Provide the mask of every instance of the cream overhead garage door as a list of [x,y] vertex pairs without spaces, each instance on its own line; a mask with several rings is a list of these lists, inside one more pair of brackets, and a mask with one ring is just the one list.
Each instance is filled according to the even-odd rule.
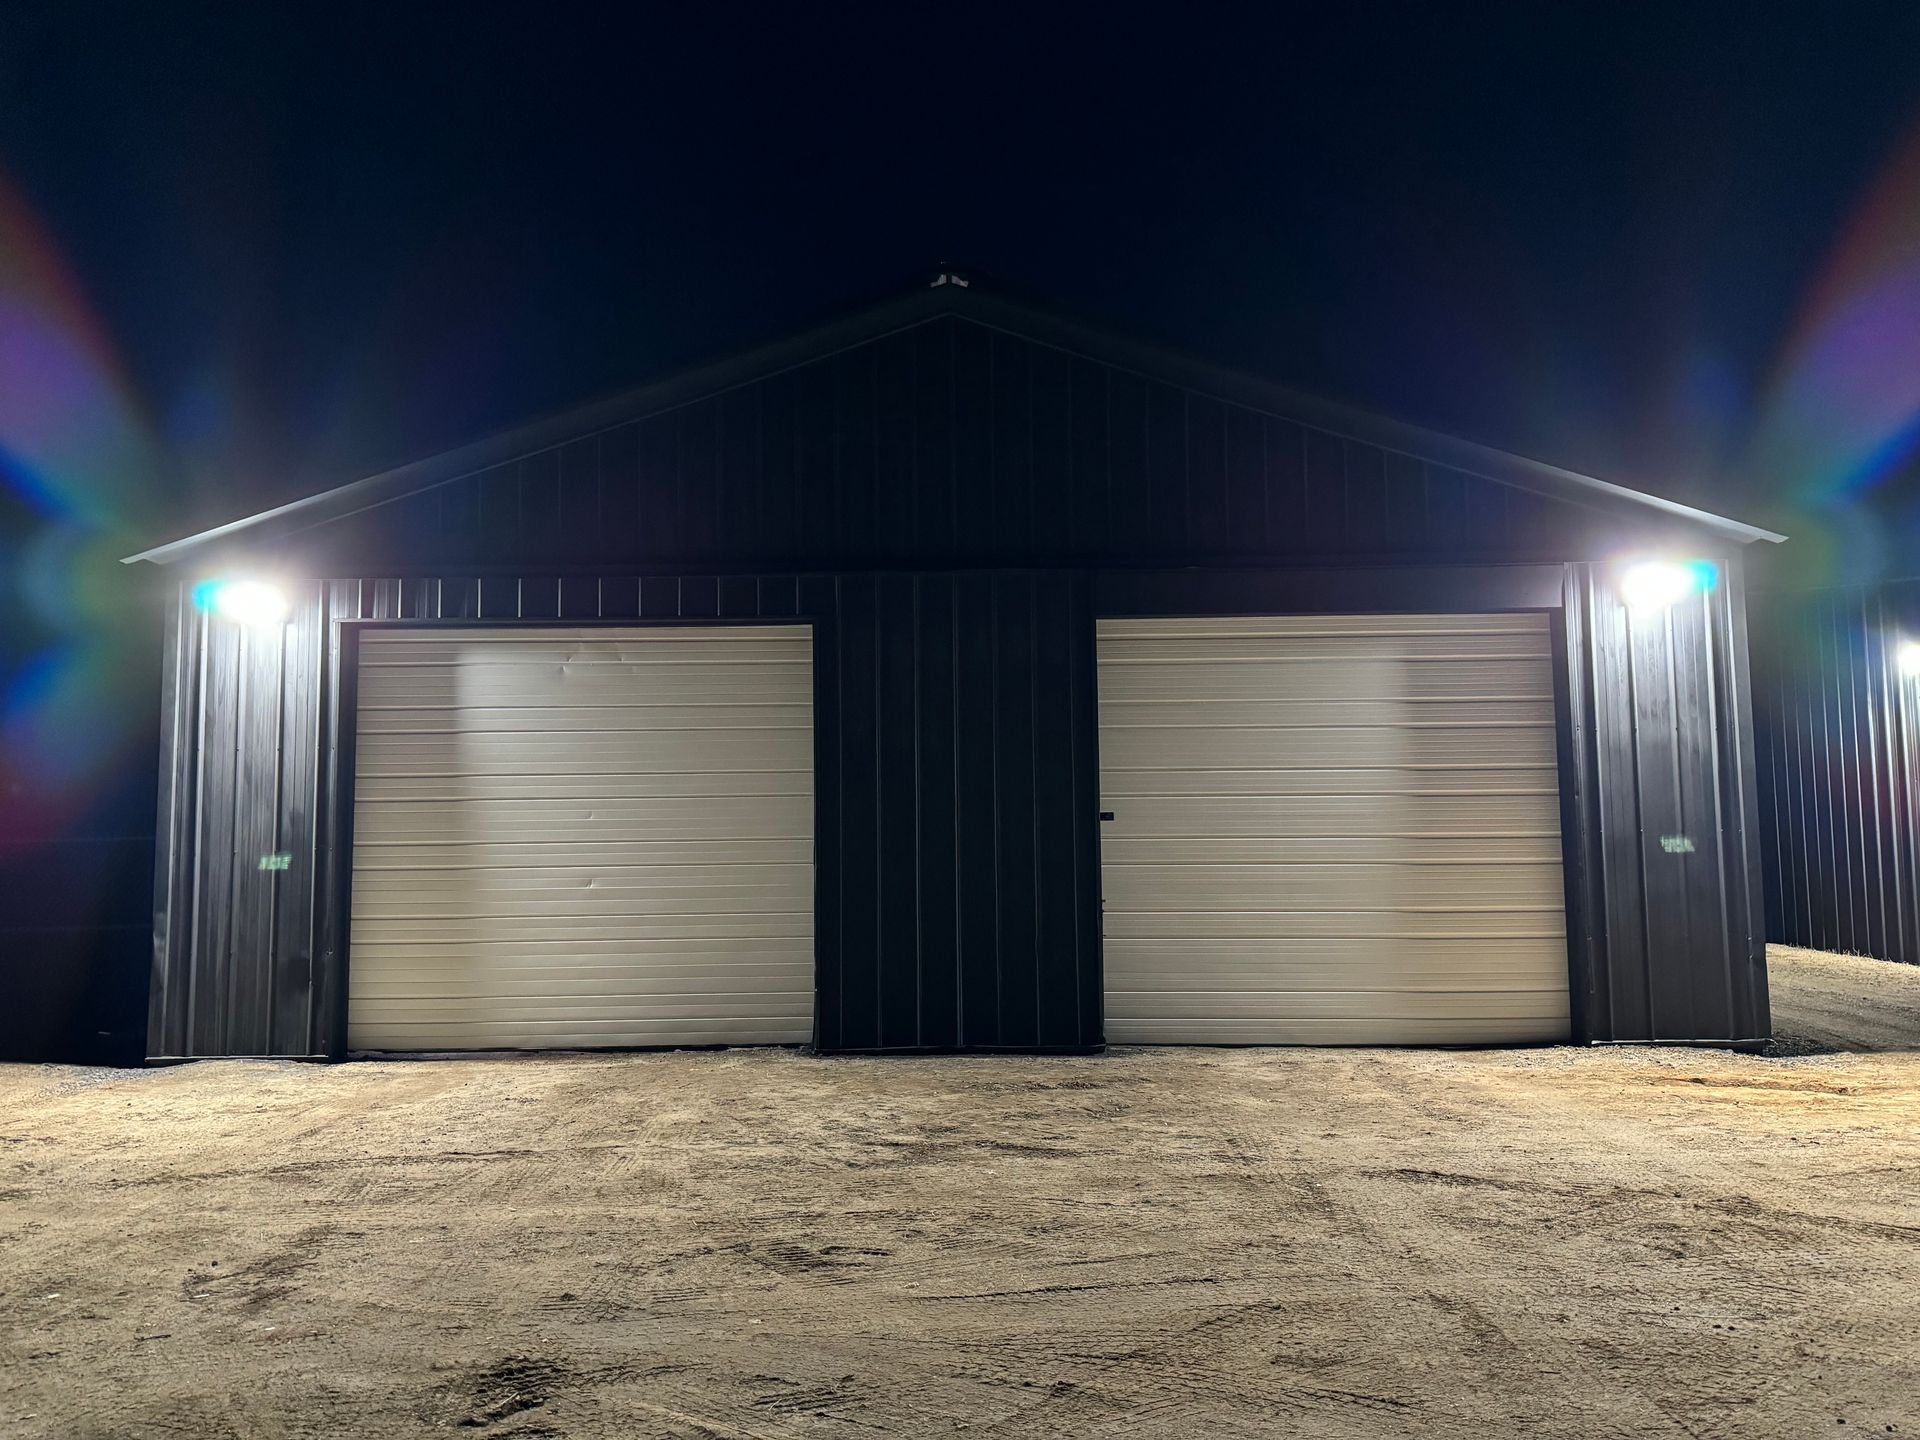
[[1569,1035],[1568,975],[1549,624],[1543,614],[1104,620],[1098,623],[1101,805],[1114,819],[1102,825],[1106,1031],[1111,1042],[1396,1044],[1549,1041]]
[[790,627],[369,630],[359,642],[348,1037],[355,1051],[793,1043],[811,1039],[814,995],[812,668],[810,628]]

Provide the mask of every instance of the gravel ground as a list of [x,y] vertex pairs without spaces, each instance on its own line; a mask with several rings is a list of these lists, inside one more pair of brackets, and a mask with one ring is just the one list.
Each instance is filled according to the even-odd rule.
[[1124,1051],[1092,1059],[819,1060],[780,1051],[304,1065],[222,1062],[137,1073],[0,1066],[0,1435],[53,1437],[390,1436],[447,1433],[508,1437],[1064,1436],[1792,1436],[1920,1432],[1920,1032],[1849,1041],[1834,1015],[1887,1015],[1917,977],[1871,962],[1793,956],[1780,966],[1776,1010],[1789,1034],[1897,1048],[1781,1059],[1703,1051]]
[[1769,973],[1777,1040],[1788,1047],[1855,1052],[1920,1050],[1920,966],[1894,964],[1794,947],[1774,946],[1769,949]]

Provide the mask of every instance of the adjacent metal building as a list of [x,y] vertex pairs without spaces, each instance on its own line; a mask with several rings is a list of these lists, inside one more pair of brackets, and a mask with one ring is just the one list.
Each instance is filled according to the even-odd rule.
[[1756,603],[1755,703],[1769,938],[1786,943],[1920,964],[1920,577],[1849,589],[1767,592]]
[[[166,570],[165,729],[149,1053],[154,1058],[505,1047],[810,1042],[826,1051],[1088,1051],[1109,1041],[1250,1043],[1757,1042],[1769,1033],[1741,548],[1771,534],[1595,479],[1304,397],[1126,341],[943,277],[932,286],[784,343],[133,557]],[[1617,584],[1624,556],[1704,558],[1713,582],[1659,611],[1629,609]],[[285,623],[245,627],[195,604],[196,585],[227,575],[271,579],[293,602]]]

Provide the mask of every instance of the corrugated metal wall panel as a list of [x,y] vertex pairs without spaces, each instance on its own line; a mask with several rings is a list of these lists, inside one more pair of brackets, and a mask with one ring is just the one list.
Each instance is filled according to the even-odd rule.
[[1920,675],[1901,669],[1900,645],[1920,637],[1920,579],[1867,588],[1767,595],[1756,605],[1754,697],[1760,752],[1759,774],[1768,898],[1767,934],[1777,941],[1920,964]]
[[1661,527],[1570,504],[1129,372],[960,317],[944,316],[440,485],[293,537],[285,548],[309,575],[377,565],[788,568],[818,571],[965,566],[1212,563],[1316,556],[1563,558],[1611,553],[1653,539]]
[[1626,607],[1606,566],[1570,566],[1568,645],[1573,714],[1570,747],[1578,757],[1573,910],[1577,943],[1585,952],[1582,1031],[1593,1040],[1755,1040],[1769,1034],[1762,907],[1742,576],[1738,561],[1725,561],[1712,588],[1651,615]]
[[[985,1047],[1077,1049],[1099,1044],[1097,891],[1080,810],[1091,805],[1092,693],[1075,638],[1090,624],[1084,579],[1024,574],[638,576],[618,574],[341,580],[302,585],[280,646],[243,645],[234,628],[178,602],[176,658],[180,740],[168,752],[174,823],[165,835],[148,1053],[157,1057],[230,1054],[327,1055],[344,1048],[346,938],[336,913],[345,887],[339,794],[352,775],[337,621],[424,620],[807,618],[815,621],[819,1044],[837,1050]],[[290,854],[289,869],[264,871],[233,848],[240,835],[263,852]],[[995,807],[1002,789],[1039,798],[1013,813]],[[520,758],[539,769],[539,731],[529,730]],[[1015,853],[1021,883],[1001,883]]]

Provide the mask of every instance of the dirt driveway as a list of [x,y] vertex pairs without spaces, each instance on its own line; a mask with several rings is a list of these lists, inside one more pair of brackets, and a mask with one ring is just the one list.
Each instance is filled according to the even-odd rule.
[[1920,1432],[1920,1052],[1769,1058],[1696,1051],[1128,1051],[1097,1059],[819,1060],[778,1052],[308,1066],[217,1062],[143,1073],[0,1067],[0,1434],[27,1436],[1016,1436],[1794,1436]]

